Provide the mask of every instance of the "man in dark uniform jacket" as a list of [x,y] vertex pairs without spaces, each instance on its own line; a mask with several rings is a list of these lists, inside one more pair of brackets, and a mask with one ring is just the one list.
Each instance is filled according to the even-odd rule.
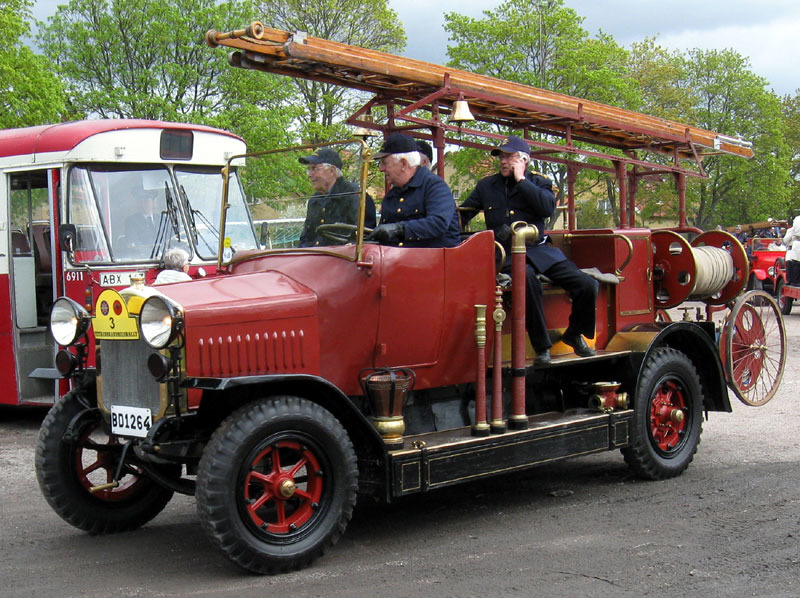
[[[308,165],[307,172],[315,192],[308,202],[306,219],[300,236],[299,247],[306,247],[335,244],[334,242],[316,233],[317,227],[323,224],[343,223],[357,225],[359,202],[359,189],[357,185],[345,179],[341,174],[342,161],[338,152],[329,148],[322,148],[313,154],[298,159],[300,163]],[[374,228],[376,224],[376,212],[374,203],[371,197],[367,194],[365,209],[365,227]]]
[[387,183],[391,185],[382,202],[380,224],[367,239],[388,245],[429,248],[442,247],[454,247],[460,243],[458,215],[451,191],[443,180],[426,168],[420,166],[420,155],[415,139],[395,132],[387,138],[375,158],[380,160],[380,170],[385,173]]
[[[530,151],[528,144],[520,137],[510,136],[505,143],[490,152],[500,160],[500,172],[482,179],[461,206],[466,222],[483,209],[487,227],[495,232],[495,237],[508,248],[511,237],[510,225],[517,221],[524,221],[537,227],[541,238],[526,247],[526,326],[533,348],[536,352],[536,364],[550,364],[550,348],[552,344],[547,331],[542,305],[542,286],[537,276],[541,273],[566,290],[573,303],[568,326],[561,339],[580,356],[591,356],[595,352],[586,343],[583,337],[593,338],[595,331],[595,303],[598,287],[597,281],[577,268],[543,233],[545,222],[555,211],[556,203],[550,180],[542,175],[529,171]],[[510,271],[510,264],[504,264],[504,271]]]

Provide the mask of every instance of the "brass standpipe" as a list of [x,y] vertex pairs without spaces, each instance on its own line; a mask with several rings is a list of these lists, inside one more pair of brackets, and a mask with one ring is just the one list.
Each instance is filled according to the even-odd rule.
[[506,430],[506,424],[503,418],[502,361],[502,331],[503,323],[506,318],[506,313],[503,307],[502,290],[498,284],[495,293],[495,308],[492,315],[495,326],[493,370],[493,385],[491,407],[491,412],[490,429],[491,433],[504,433]]
[[490,427],[487,422],[486,413],[486,361],[485,357],[486,335],[486,305],[475,305],[475,337],[477,352],[476,377],[475,416],[475,422],[472,427],[472,436],[488,436],[490,432]]

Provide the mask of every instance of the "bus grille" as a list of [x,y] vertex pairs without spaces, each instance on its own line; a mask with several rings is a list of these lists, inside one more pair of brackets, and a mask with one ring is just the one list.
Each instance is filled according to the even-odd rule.
[[162,385],[155,380],[147,368],[147,359],[155,351],[141,340],[131,341],[104,340],[100,342],[101,370],[100,380],[103,406],[109,411],[112,405],[149,408],[154,419],[162,414]]

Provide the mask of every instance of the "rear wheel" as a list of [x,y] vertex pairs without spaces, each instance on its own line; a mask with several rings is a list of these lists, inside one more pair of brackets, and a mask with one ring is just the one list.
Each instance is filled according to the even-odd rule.
[[635,410],[631,444],[622,451],[626,461],[636,474],[645,479],[658,480],[676,476],[683,472],[691,462],[699,444],[702,427],[702,389],[696,370],[686,355],[674,349],[665,348],[652,351],[644,366],[637,387],[635,398]]
[[[110,485],[123,453],[123,440],[104,433],[99,411],[85,408],[73,393],[68,393],[53,406],[43,422],[36,448],[36,471],[40,487],[45,498],[58,515],[73,526],[91,533],[110,533],[132,530],[144,525],[162,511],[173,495],[173,491],[156,484],[134,465],[123,464],[121,478],[116,486]],[[179,476],[170,468],[163,473]]]
[[782,315],[790,315],[793,305],[793,298],[785,296],[784,291],[785,283],[782,279],[777,282],[775,296]]
[[233,562],[246,569],[258,573],[275,573],[307,566],[339,540],[351,517],[356,498],[358,474],[354,449],[344,428],[332,414],[317,404],[301,398],[284,396],[264,400],[242,407],[228,418],[214,435],[205,450],[198,471],[197,496],[200,519],[208,535]]

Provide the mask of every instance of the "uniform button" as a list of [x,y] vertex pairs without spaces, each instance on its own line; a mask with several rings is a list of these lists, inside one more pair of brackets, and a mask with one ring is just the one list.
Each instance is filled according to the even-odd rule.
[[400,247],[402,247],[404,244],[405,243],[401,242],[397,245]]
[[402,211],[401,207],[400,209],[399,207],[397,210],[397,213],[401,213]]
[[325,221],[324,219],[320,219],[320,223],[324,223]]
[[419,210],[417,209],[416,208],[415,213],[419,213]]
[[489,207],[486,209],[491,210],[494,208],[492,206],[487,206]]
[[510,215],[514,215],[515,214],[514,210],[510,210]]
[[404,198],[401,197],[399,200],[399,202],[402,202],[400,203],[404,202]]

